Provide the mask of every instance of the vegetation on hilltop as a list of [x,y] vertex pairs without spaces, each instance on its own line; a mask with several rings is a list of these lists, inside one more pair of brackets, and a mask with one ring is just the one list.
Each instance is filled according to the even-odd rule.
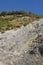
[[[19,11],[9,11],[11,12],[4,11],[0,12],[0,16],[12,15],[19,15],[28,16],[33,17],[31,16],[36,17],[38,17],[38,15],[31,12],[27,12],[23,10]],[[40,15],[39,17],[43,17],[43,16]]]

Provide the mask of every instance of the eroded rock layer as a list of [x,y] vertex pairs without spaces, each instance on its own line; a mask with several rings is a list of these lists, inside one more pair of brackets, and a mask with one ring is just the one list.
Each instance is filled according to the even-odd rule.
[[[5,33],[1,33],[0,31],[0,65],[43,65],[43,56],[40,54],[40,49],[43,48],[43,47],[41,47],[39,46],[42,45],[43,45],[43,19],[38,20],[40,21],[35,21],[24,27],[25,26],[23,26],[17,30],[16,31],[14,30],[6,31]],[[42,50],[42,54],[43,55],[43,51],[42,49],[41,52]]]

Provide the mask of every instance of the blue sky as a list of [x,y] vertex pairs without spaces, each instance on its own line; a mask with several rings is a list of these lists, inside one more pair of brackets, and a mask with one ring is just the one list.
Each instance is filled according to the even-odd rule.
[[7,10],[7,11],[16,10],[22,10],[31,11],[31,12],[43,15],[43,0],[0,0],[0,11]]

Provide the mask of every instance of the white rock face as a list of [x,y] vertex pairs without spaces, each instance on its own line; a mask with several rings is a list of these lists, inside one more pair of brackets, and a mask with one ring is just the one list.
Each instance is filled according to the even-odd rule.
[[[13,30],[6,31],[6,32],[2,34],[0,31],[0,60],[4,62],[5,63],[7,64],[5,65],[14,65],[16,63],[13,63],[18,61],[16,60],[18,60],[22,57],[24,56],[22,56],[25,52],[26,54],[26,50],[27,51],[29,46],[28,45],[27,43],[26,45],[27,40],[28,40],[36,36],[37,36],[38,31],[40,34],[43,34],[43,19],[38,20],[40,21],[33,21],[35,22],[28,24],[30,25],[24,26],[26,27],[23,26],[19,29],[15,31]],[[19,65],[19,64],[18,63],[18,65]],[[33,63],[33,65],[34,65],[34,64]]]
[[0,62],[0,65],[6,65],[4,63]]

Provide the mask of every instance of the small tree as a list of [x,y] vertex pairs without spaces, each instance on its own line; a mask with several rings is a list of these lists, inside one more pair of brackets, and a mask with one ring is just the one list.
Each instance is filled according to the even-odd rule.
[[17,13],[14,11],[10,11],[12,12],[8,12],[7,15],[15,15]]
[[7,11],[2,11],[0,14],[2,16],[3,16],[7,15]]
[[27,15],[27,12],[23,10],[22,10],[18,12],[20,13],[19,14],[23,15]]

